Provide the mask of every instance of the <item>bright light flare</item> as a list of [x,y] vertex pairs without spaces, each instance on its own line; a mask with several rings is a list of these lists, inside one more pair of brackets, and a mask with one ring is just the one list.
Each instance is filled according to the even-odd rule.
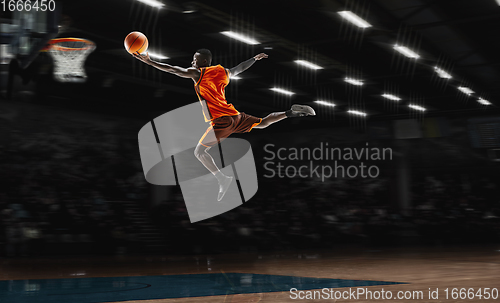
[[487,100],[484,99],[480,97],[477,101],[481,104],[484,105],[491,105],[492,103]]
[[426,108],[416,105],[412,104],[409,104],[408,106],[413,109],[420,111],[426,111]]
[[401,98],[391,94],[382,94],[382,98],[383,97],[387,99],[395,101],[398,101],[403,100]]
[[290,96],[295,94],[295,93],[284,89],[273,87],[274,88],[270,88],[270,90],[283,94],[288,95]]
[[324,68],[320,66],[305,60],[295,60],[294,62],[305,67],[315,70],[322,69]]
[[155,58],[161,60],[165,59],[169,59],[169,57],[162,55],[158,53],[150,52],[148,52],[149,56],[153,58]]
[[346,80],[344,81],[353,85],[362,86],[363,84],[362,80],[353,79],[353,78],[346,77],[344,80]]
[[336,104],[327,101],[317,100],[313,102],[315,102],[315,103],[331,107],[334,107],[335,105]]
[[251,45],[256,45],[261,43],[254,39],[244,35],[231,31],[223,31],[225,32],[221,32],[221,34],[240,41]]
[[165,6],[166,5],[161,2],[156,0],[136,0],[140,2],[156,8],[161,8]]
[[420,58],[420,55],[408,48],[404,46],[400,46],[396,44],[394,47],[394,49],[402,54],[407,57],[416,59]]
[[436,66],[434,69],[436,73],[437,73],[440,78],[449,79],[453,78],[452,77],[450,74],[441,69]]
[[350,11],[341,11],[337,13],[345,19],[358,27],[363,28],[367,28],[372,27],[372,25],[357,15]]
[[470,96],[471,94],[476,93],[470,89],[471,88],[461,86],[457,88],[459,89],[457,90],[459,90],[466,94]]
[[361,116],[367,116],[367,114],[363,112],[355,110],[348,110],[347,112],[354,115]]

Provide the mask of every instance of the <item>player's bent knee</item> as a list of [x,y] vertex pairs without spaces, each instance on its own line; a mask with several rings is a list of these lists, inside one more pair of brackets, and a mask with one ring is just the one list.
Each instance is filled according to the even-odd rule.
[[202,158],[205,152],[205,147],[200,144],[198,144],[195,149],[194,152],[195,157],[198,159]]
[[271,124],[267,123],[264,119],[261,123],[253,127],[256,129],[262,129],[267,127]]
[[208,151],[210,148],[211,147],[207,147],[200,144],[198,144],[195,149],[194,152],[195,157],[200,160],[204,158],[208,155]]

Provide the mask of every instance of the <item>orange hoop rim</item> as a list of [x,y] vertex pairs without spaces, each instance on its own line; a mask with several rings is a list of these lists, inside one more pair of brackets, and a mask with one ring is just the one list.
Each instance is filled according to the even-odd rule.
[[[95,43],[89,40],[80,38],[56,38],[58,39],[53,39],[49,41],[49,48],[52,48],[61,51],[81,51],[90,49],[95,47]],[[65,47],[57,45],[57,44],[63,42],[82,42],[86,44],[86,46],[84,47],[79,48]]]

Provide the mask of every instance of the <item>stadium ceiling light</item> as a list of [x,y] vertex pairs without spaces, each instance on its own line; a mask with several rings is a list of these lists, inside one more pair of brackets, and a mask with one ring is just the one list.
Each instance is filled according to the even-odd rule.
[[355,25],[361,28],[368,28],[373,26],[352,12],[350,11],[341,11],[337,13],[345,19]]
[[322,69],[324,68],[320,66],[305,60],[295,60],[294,62],[298,64],[314,70]]
[[151,52],[148,52],[149,56],[154,58],[162,60],[165,59],[169,59],[169,57],[159,54]]
[[383,97],[387,99],[395,101],[399,101],[402,100],[402,99],[394,95],[390,94],[382,94],[382,98]]
[[335,104],[330,102],[318,100],[317,100],[313,102],[315,102],[315,103],[331,107],[334,107],[335,105]]
[[470,89],[471,88],[461,86],[457,88],[459,89],[459,90],[468,95],[470,95],[474,93],[476,93]]
[[241,35],[243,34],[236,33],[232,31],[223,31],[225,32],[221,32],[221,34],[240,41],[251,45],[256,45],[261,43],[259,42],[254,39],[247,36]]
[[367,116],[367,114],[366,113],[355,110],[348,110],[347,112],[354,115],[363,116]]
[[346,80],[344,81],[353,85],[362,86],[363,84],[362,80],[353,79],[353,78],[346,77],[344,80]]
[[156,8],[161,8],[165,6],[166,5],[161,2],[156,0],[136,0],[140,2]]
[[290,91],[274,87],[269,89],[271,90],[282,94],[289,95],[290,95],[290,96],[295,94],[295,93]]
[[408,106],[413,109],[421,111],[425,111],[426,109],[423,107],[417,105],[411,104],[408,105]]
[[450,79],[453,77],[450,74],[441,69],[436,66],[437,67],[434,67],[435,72],[437,73],[440,78]]
[[484,99],[480,97],[478,100],[479,103],[483,105],[491,105],[491,101],[490,103],[489,101]]
[[396,44],[394,47],[394,49],[407,57],[416,59],[420,58],[420,55],[419,55],[415,52],[404,46],[400,46]]

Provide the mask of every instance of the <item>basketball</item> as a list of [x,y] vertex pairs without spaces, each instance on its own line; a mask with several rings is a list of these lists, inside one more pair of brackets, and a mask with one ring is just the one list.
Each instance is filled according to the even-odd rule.
[[137,52],[141,53],[145,52],[148,48],[148,39],[143,33],[135,31],[127,35],[124,41],[124,45],[126,50],[130,53],[132,54]]

